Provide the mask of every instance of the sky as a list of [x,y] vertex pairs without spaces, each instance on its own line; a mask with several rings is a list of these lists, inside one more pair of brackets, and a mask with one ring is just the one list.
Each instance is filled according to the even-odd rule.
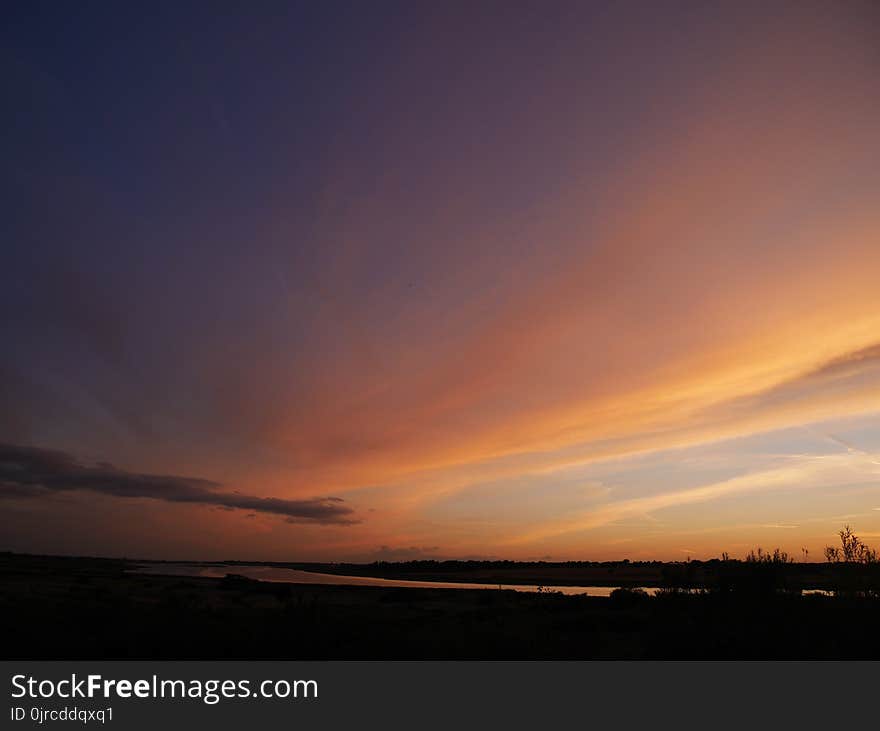
[[457,558],[584,560],[708,558],[775,546],[817,560],[845,523],[872,545],[880,544],[880,14],[875,2],[258,3],[9,3],[0,35],[3,94],[0,302],[0,550],[148,558],[356,561]]

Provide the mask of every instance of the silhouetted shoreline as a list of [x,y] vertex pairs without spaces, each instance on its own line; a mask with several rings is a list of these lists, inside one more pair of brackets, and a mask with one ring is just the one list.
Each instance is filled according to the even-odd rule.
[[270,583],[230,575],[223,579],[132,574],[127,560],[0,555],[0,610],[6,635],[3,646],[8,659],[647,659],[701,658],[826,659],[876,658],[880,653],[880,629],[876,620],[880,599],[859,591],[840,591],[837,596],[807,595],[770,585],[760,570],[756,580],[713,590],[664,586],[656,598],[622,588],[609,597],[579,596],[499,590],[361,587]]

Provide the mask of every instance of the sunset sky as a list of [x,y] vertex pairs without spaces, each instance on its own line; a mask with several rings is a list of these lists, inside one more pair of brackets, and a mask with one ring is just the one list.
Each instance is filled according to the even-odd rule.
[[225,3],[10,3],[1,29],[4,95],[0,311],[0,550],[155,558],[301,560],[488,558],[567,560],[708,558],[776,546],[817,559],[846,522],[873,546],[880,546],[880,5],[848,2]]

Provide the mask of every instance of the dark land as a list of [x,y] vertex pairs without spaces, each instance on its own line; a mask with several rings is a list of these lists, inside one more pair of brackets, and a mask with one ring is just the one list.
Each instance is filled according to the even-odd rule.
[[[745,588],[743,579],[772,578],[775,588],[791,590],[833,590],[839,587],[842,566],[826,563],[787,563],[782,567],[769,561],[756,565],[743,561],[632,562],[628,560],[609,562],[591,562],[587,561],[553,562],[430,560],[416,560],[403,562],[341,563],[313,563],[238,561],[221,561],[233,574],[237,565],[266,566],[348,576],[363,576],[412,581],[437,581],[513,585],[573,586],[670,587],[686,589],[706,589],[739,580],[740,588]],[[872,571],[869,566],[862,569],[862,575],[876,577],[880,585],[880,564]]]
[[[784,564],[717,561],[674,564],[518,564],[510,562],[445,562],[432,573],[428,562],[359,566],[363,575],[482,582],[556,584],[597,583],[602,571],[608,583],[663,586],[658,597],[623,588],[609,597],[480,589],[437,589],[308,585],[262,582],[235,576],[233,564],[224,580],[131,573],[132,561],[0,554],[0,615],[5,659],[670,659],[677,658],[794,659],[875,659],[880,656],[880,579],[876,565]],[[273,564],[277,565],[352,574],[354,565]],[[802,594],[806,586],[831,588],[833,595]]]

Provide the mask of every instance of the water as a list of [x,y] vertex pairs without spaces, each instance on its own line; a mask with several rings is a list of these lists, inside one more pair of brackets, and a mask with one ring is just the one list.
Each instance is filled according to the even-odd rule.
[[[609,596],[616,586],[571,586],[504,584],[434,581],[422,581],[339,575],[260,565],[187,564],[177,563],[153,563],[141,565],[135,570],[139,573],[216,578],[221,578],[231,573],[262,581],[301,584],[427,588],[464,589],[502,589],[526,592],[549,591],[570,595],[588,594],[592,596]],[[656,588],[643,588],[648,594],[656,593]]]

